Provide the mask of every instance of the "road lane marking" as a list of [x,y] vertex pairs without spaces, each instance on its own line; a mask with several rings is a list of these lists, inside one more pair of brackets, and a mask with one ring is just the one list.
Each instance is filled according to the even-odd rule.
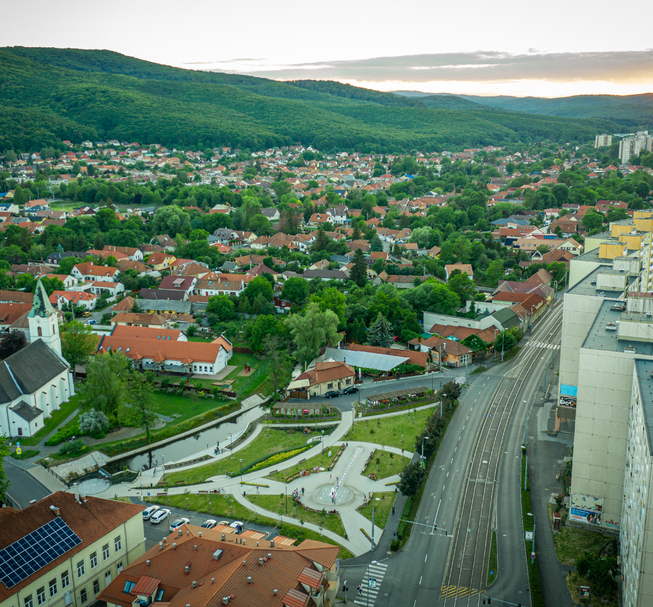
[[424,576],[420,576],[420,580],[418,585],[421,585],[422,581],[422,577]]
[[428,557],[428,554],[425,554],[425,557],[424,562],[426,562]]
[[451,585],[442,585],[441,588],[441,592],[440,599],[449,598],[453,598],[469,596],[474,596],[479,594],[483,591],[480,589],[476,589]]

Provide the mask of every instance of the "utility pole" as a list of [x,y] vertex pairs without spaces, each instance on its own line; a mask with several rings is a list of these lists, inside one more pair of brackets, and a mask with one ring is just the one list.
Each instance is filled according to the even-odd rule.
[[374,540],[374,503],[372,503],[372,521],[371,540],[371,548],[373,551],[375,547]]

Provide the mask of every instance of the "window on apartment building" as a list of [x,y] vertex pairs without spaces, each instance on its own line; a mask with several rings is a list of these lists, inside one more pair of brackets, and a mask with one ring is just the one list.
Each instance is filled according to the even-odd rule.
[[43,604],[46,600],[46,596],[45,587],[39,587],[37,591],[37,601],[38,605],[39,605]]
[[80,599],[82,604],[86,603],[88,599],[87,593],[86,589],[82,589],[80,592]]
[[108,559],[110,555],[110,550],[109,545],[107,542],[102,548],[103,561]]
[[332,387],[333,389],[333,383],[329,383],[327,386],[327,388],[331,389]]
[[97,579],[93,581],[93,591],[95,595],[99,594],[100,590],[100,584],[98,579]]
[[98,563],[97,552],[93,552],[90,556],[90,568],[92,569],[96,568]]
[[68,586],[70,582],[69,578],[69,574],[67,570],[61,574],[61,583],[62,589],[67,587]]
[[121,536],[116,536],[118,537],[114,538],[114,543],[115,551],[117,552],[121,550],[122,549],[122,545]]
[[78,578],[81,578],[85,573],[85,565],[84,560],[82,560],[77,563],[77,570]]
[[24,598],[24,607],[33,607],[33,598],[31,594]]
[[49,581],[49,589],[50,597],[52,597],[56,595],[58,591],[58,583],[56,578]]
[[117,574],[119,575],[123,568],[123,564],[122,561],[117,564]]

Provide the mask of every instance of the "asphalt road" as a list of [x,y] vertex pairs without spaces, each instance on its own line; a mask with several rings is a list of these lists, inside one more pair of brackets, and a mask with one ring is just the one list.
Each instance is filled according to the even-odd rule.
[[[535,358],[535,364],[528,373],[512,416],[507,422],[506,439],[499,445],[501,449],[498,472],[498,488],[495,492],[494,512],[499,546],[499,578],[490,591],[443,586],[456,517],[461,511],[461,495],[468,471],[468,465],[481,423],[485,418],[492,398],[504,375],[517,378],[525,355],[520,355],[508,366],[496,367],[479,376],[470,377],[473,382],[461,399],[458,411],[451,422],[430,473],[416,520],[421,526],[415,526],[408,543],[400,553],[388,559],[378,555],[376,559],[388,565],[382,578],[376,580],[378,592],[369,603],[371,607],[412,607],[451,604],[480,605],[485,596],[526,606],[530,604],[519,494],[521,445],[523,440],[527,409],[541,383],[541,374],[550,357],[550,350],[543,349]],[[342,567],[341,579],[347,580],[350,600],[367,606],[366,596],[355,598],[355,589],[366,573],[366,564]],[[529,338],[535,342],[542,339],[540,327],[548,325],[548,318],[540,323],[535,336]],[[468,533],[467,529],[461,529],[460,533]]]
[[[465,472],[480,423],[490,399],[505,370],[500,368],[477,376],[462,397],[456,414],[450,423],[430,473],[416,520],[422,525],[414,527],[409,542],[400,553],[385,561],[389,566],[379,586],[379,593],[374,602],[370,601],[370,605],[376,607],[413,607],[439,604],[442,581]],[[366,565],[351,567],[345,565],[340,579],[348,579],[350,600],[354,598],[355,588],[365,574]],[[435,522],[437,530],[432,529]],[[392,531],[386,527],[386,533]]]
[[22,509],[29,506],[30,500],[34,499],[39,500],[51,493],[49,490],[24,469],[18,467],[13,464],[10,457],[6,457],[3,462],[5,472],[11,484],[8,492],[8,496],[16,506]]

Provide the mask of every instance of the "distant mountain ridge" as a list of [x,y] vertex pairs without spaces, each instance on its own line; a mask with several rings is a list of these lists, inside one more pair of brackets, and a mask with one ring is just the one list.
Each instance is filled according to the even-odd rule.
[[286,82],[224,73],[186,70],[143,61],[110,51],[13,47],[0,49],[0,149],[36,149],[68,138],[72,141],[114,139],[196,148],[223,146],[253,150],[299,143],[327,151],[340,149],[370,152],[399,152],[413,149],[432,150],[547,139],[561,141],[590,141],[597,132],[613,131],[620,126],[612,120],[572,118],[526,114],[456,96],[429,95],[415,99],[334,82],[305,80]]
[[[447,97],[454,97],[471,102],[479,106],[484,106],[514,112],[574,118],[603,118],[612,120],[627,128],[639,127],[653,129],[653,92],[634,95],[621,96],[613,95],[584,95],[556,98],[521,97],[503,96],[443,95]],[[397,95],[412,99],[418,99],[423,103],[430,98],[442,96],[414,91],[393,91]]]

